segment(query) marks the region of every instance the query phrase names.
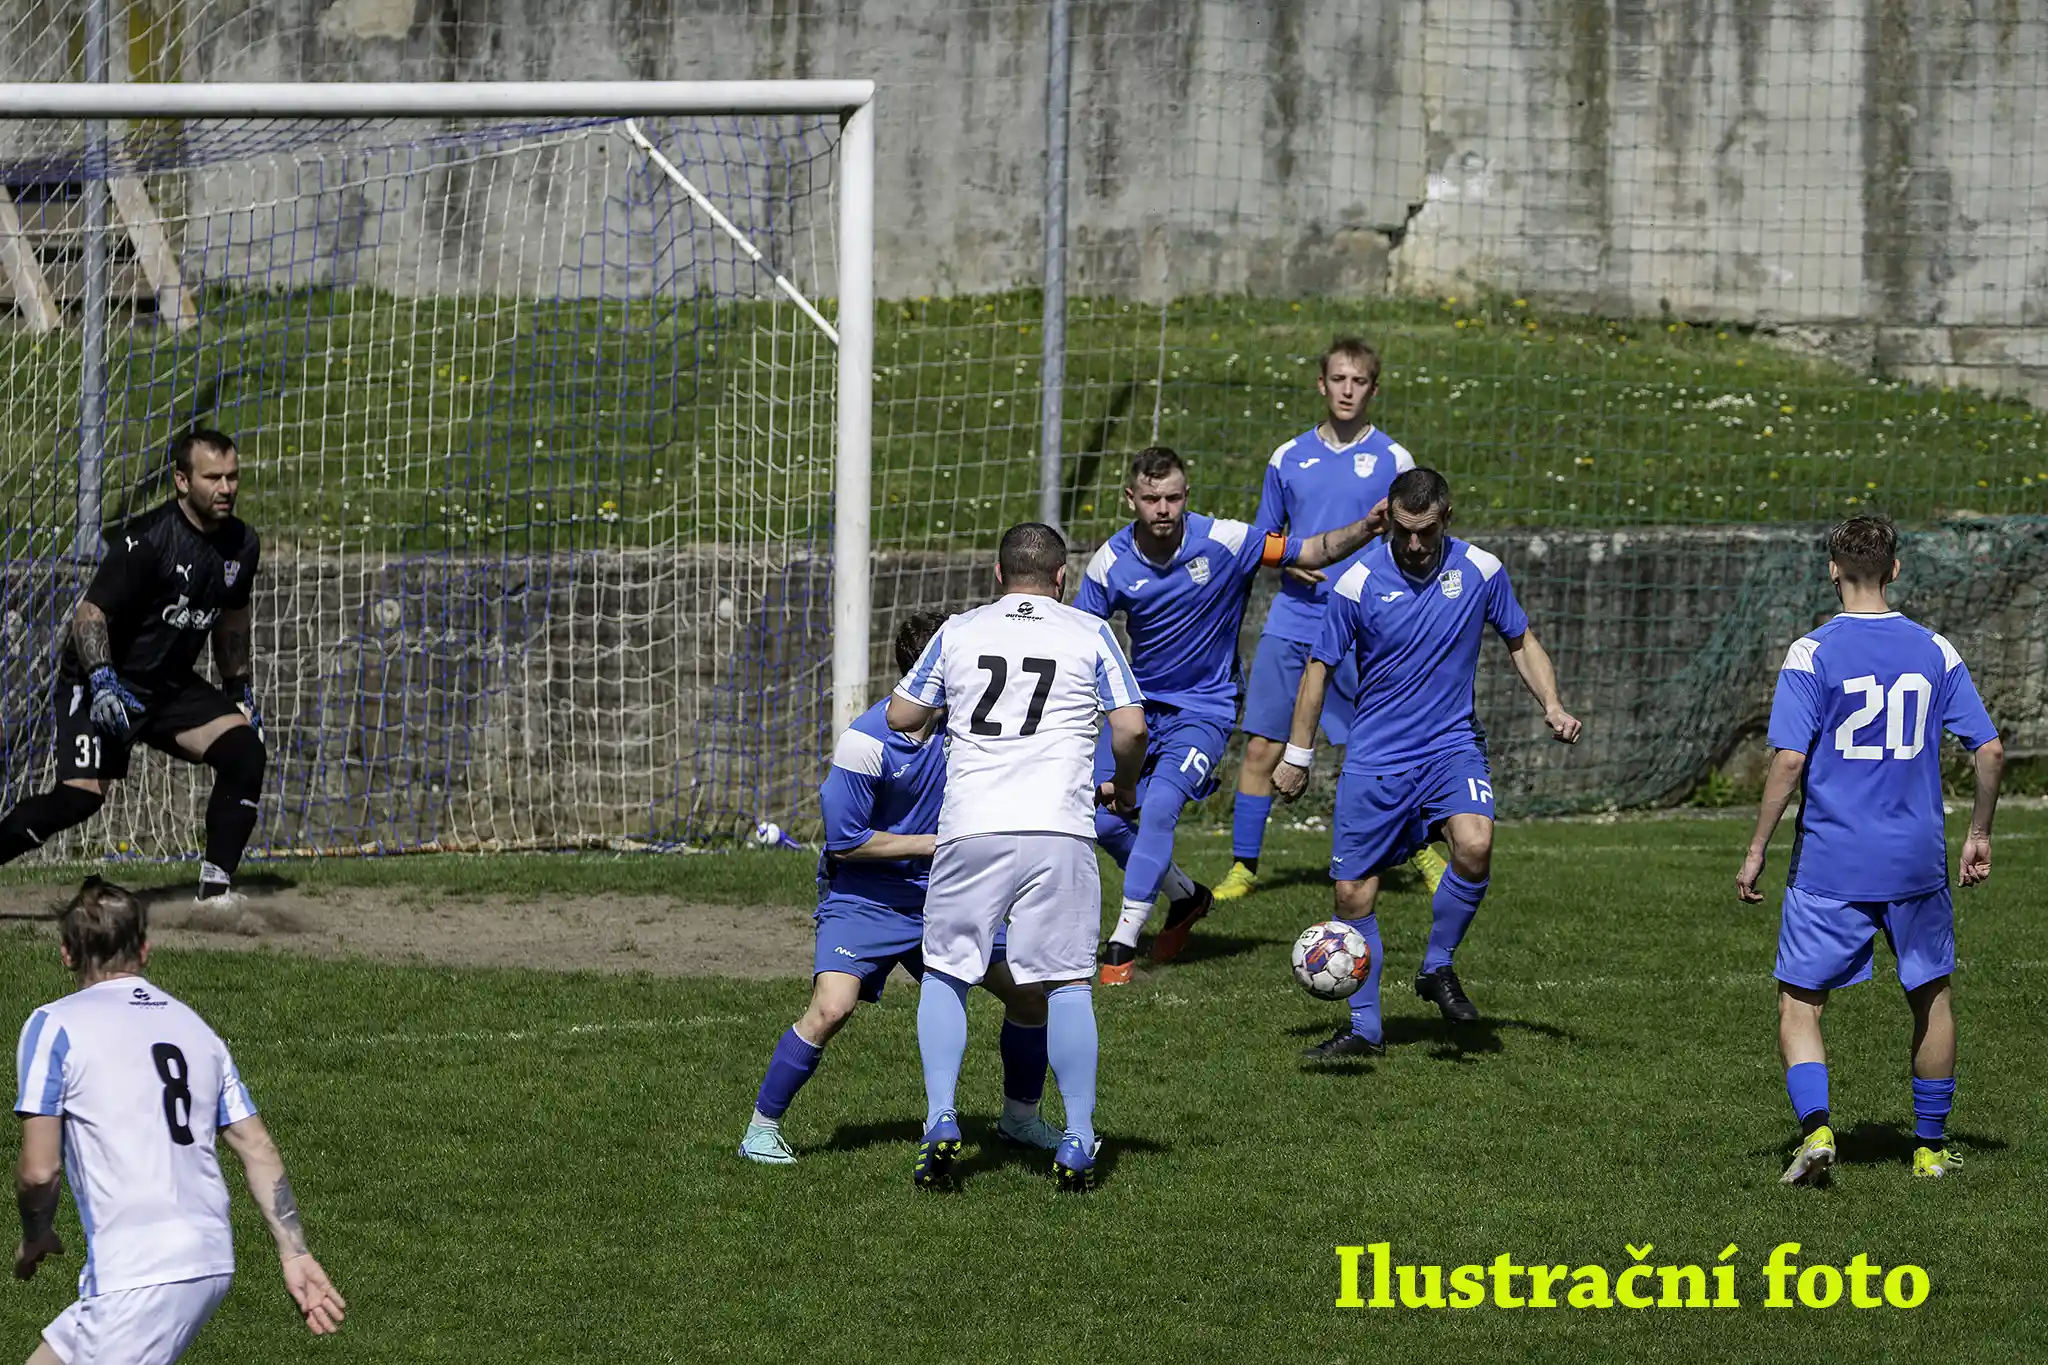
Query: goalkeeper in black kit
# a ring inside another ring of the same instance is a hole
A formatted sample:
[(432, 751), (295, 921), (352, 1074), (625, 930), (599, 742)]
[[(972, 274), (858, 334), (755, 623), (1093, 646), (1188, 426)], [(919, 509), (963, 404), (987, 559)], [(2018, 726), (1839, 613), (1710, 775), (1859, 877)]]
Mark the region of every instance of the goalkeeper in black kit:
[[(208, 809), (200, 899), (225, 896), (255, 826), (267, 759), (252, 674), (251, 600), (260, 551), (256, 534), (233, 514), (238, 489), (238, 454), (232, 439), (216, 431), (197, 428), (172, 444), (176, 498), (105, 533), (105, 557), (72, 616), (62, 658), (58, 693), (57, 785), (14, 806), (0, 822), (0, 864), (16, 859), (100, 811), (106, 783), (127, 776), (130, 748), (137, 741), (216, 772)], [(208, 641), (222, 682), (216, 687), (194, 671)]]

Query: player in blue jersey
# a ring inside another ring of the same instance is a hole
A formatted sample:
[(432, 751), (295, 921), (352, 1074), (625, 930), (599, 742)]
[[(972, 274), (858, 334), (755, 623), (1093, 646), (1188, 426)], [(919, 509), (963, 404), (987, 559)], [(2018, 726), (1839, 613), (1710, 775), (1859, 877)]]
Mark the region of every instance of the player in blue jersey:
[(1990, 842), (2004, 749), (1961, 657), (1945, 638), (1889, 609), (1884, 589), (1898, 574), (1896, 531), (1886, 519), (1860, 515), (1837, 526), (1829, 536), (1829, 572), (1843, 612), (1792, 645), (1780, 671), (1767, 734), (1773, 756), (1753, 839), (1736, 880), (1740, 899), (1757, 903), (1768, 844), (1795, 790), (1802, 802), (1783, 902), (1777, 961), (1779, 1037), (1788, 1095), (1803, 1130), (1800, 1145), (1782, 1178), (1785, 1183), (1824, 1183), (1835, 1159), (1821, 1014), (1830, 990), (1870, 978), (1875, 935), (1884, 932), (1912, 1013), (1911, 1088), (1917, 1140), (1911, 1172), (1918, 1177), (1944, 1177), (1958, 1162), (1945, 1143), (1954, 1094), (1955, 1033), (1949, 980), (1954, 964), (1954, 916), (1946, 870), (1940, 754), (1941, 731), (1956, 735), (1974, 754), (1975, 800), (1958, 863), (1958, 880), (1968, 888), (1990, 875)]
[(1575, 744), (1582, 725), (1560, 705), (1553, 665), (1532, 631), (1498, 557), (1447, 534), (1452, 515), (1449, 484), (1435, 470), (1419, 468), (1400, 474), (1389, 491), (1389, 532), (1337, 579), (1322, 632), (1304, 672), (1286, 754), (1275, 774), (1275, 789), (1291, 800), (1306, 786), (1318, 720), (1331, 671), (1349, 659), (1359, 671), (1359, 694), (1353, 728), (1375, 742), (1349, 746), (1336, 794), (1331, 867), (1337, 917), (1354, 924), (1372, 950), (1368, 980), (1352, 997), (1348, 1024), (1306, 1054), (1319, 1060), (1384, 1052), (1379, 1000), (1383, 953), (1374, 908), (1382, 874), (1439, 831), (1451, 848), (1450, 862), (1432, 899), (1432, 932), (1415, 990), (1455, 1023), (1479, 1018), (1452, 966), (1453, 956), (1478, 910), (1489, 885), (1494, 799), (1484, 739), (1474, 713), (1474, 688), (1484, 629), (1489, 626), (1506, 641), (1513, 664), (1556, 740)]
[[(1361, 339), (1335, 339), (1322, 357), (1317, 386), (1327, 405), (1326, 420), (1277, 448), (1268, 462), (1255, 528), (1305, 535), (1349, 524), (1379, 508), (1396, 476), (1416, 466), (1408, 451), (1369, 422), (1366, 409), (1377, 392), (1381, 363), (1378, 354)], [(1244, 896), (1256, 888), (1264, 834), (1273, 799), (1272, 776), (1283, 755), (1303, 669), (1320, 634), (1329, 593), (1327, 578), (1341, 576), (1347, 560), (1329, 572), (1289, 569), (1267, 613), (1248, 682), (1242, 726), (1246, 739), (1233, 814), (1233, 866), (1212, 893), (1218, 902)], [(1347, 661), (1333, 674), (1320, 725), (1332, 744), (1346, 744), (1355, 702), (1356, 674)], [(1414, 864), (1433, 893), (1445, 864), (1426, 844), (1415, 855)]]
[[(1124, 613), (1132, 666), (1144, 695), (1149, 747), (1139, 789), (1140, 819), (1136, 825), (1107, 807), (1096, 818), (1097, 839), (1126, 871), (1122, 909), (1098, 971), (1104, 986), (1130, 983), (1138, 938), (1162, 886), (1169, 897), (1168, 919), (1151, 947), (1155, 962), (1176, 957), (1212, 900), (1210, 890), (1193, 882), (1171, 861), (1175, 827), (1185, 805), (1207, 798), (1237, 716), (1241, 687), (1237, 642), (1253, 579), (1262, 564), (1318, 569), (1351, 555), (1380, 529), (1371, 516), (1307, 537), (1260, 533), (1247, 524), (1187, 512), (1188, 479), (1182, 459), (1171, 448), (1151, 447), (1134, 457), (1124, 495), (1137, 519), (1111, 536), (1089, 563), (1074, 605), (1101, 618)], [(1107, 781), (1115, 761), (1105, 740), (1098, 753), (1098, 781)]]
[[(825, 1047), (862, 1000), (877, 1000), (891, 970), (900, 963), (913, 979), (922, 978), (923, 911), (945, 785), (946, 761), (941, 734), (945, 713), (913, 733), (899, 734), (887, 727), (886, 701), (876, 703), (839, 738), (821, 796), (827, 838), (820, 860), (813, 994), (807, 1011), (777, 1042), (739, 1153), (763, 1164), (789, 1164), (797, 1159), (779, 1126), (790, 1102), (816, 1069)], [(1054, 1150), (1063, 1135), (1037, 1114), (1047, 1069), (1046, 996), (1042, 987), (1015, 983), (1004, 960), (1000, 930), (993, 963), (983, 983), (1005, 1003), (1000, 1042), (1005, 1100), (997, 1135), (1017, 1145)], [(893, 647), (900, 670), (908, 672), (947, 618), (922, 611), (907, 618), (898, 628)]]

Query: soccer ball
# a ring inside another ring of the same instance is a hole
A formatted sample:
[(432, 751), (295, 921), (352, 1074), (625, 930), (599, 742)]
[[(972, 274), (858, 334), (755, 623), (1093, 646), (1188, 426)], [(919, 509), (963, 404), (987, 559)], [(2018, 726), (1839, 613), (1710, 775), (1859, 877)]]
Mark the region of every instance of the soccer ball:
[(1350, 925), (1334, 920), (1312, 925), (1297, 938), (1292, 951), (1293, 973), (1299, 984), (1312, 995), (1324, 1000), (1341, 1000), (1355, 993), (1365, 983), (1371, 964), (1370, 950), (1362, 935)]
[(755, 847), (766, 848), (797, 849), (801, 846), (777, 823), (770, 821), (758, 821), (749, 840)]

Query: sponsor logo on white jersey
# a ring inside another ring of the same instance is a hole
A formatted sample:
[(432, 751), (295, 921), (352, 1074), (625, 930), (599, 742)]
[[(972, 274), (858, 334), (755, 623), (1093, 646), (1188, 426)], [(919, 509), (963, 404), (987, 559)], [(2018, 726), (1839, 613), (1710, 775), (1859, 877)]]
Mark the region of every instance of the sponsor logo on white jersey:
[(1191, 578), (1198, 584), (1205, 584), (1211, 579), (1211, 569), (1207, 556), (1198, 556), (1188, 563), (1188, 571)]

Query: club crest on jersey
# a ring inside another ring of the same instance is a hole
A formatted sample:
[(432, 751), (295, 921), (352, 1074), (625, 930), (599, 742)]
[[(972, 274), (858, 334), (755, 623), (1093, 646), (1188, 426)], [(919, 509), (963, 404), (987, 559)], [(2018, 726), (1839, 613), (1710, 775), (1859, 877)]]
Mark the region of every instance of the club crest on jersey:
[(1211, 576), (1211, 569), (1207, 556), (1198, 556), (1188, 563), (1188, 572), (1193, 581), (1199, 585), (1208, 583)]
[(224, 583), (228, 587), (233, 587), (237, 580), (241, 566), (238, 560), (230, 560), (225, 562), (223, 570)]
[(1377, 455), (1369, 451), (1360, 451), (1353, 454), (1354, 471), (1357, 477), (1362, 478), (1370, 477), (1375, 471), (1377, 464)]
[(1455, 600), (1462, 594), (1462, 571), (1458, 569), (1452, 569), (1444, 572), (1440, 578), (1440, 585), (1445, 598)]

